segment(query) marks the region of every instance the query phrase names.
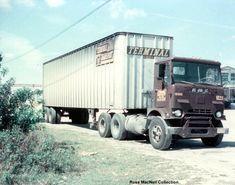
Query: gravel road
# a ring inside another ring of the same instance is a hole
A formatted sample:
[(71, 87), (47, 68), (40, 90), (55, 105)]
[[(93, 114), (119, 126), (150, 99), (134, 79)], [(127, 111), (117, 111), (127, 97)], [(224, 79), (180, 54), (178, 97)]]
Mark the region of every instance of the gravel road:
[[(49, 129), (51, 128), (55, 131), (76, 133), (77, 135), (72, 140), (83, 140), (84, 145), (81, 149), (86, 151), (86, 138), (89, 138), (87, 142), (96, 140), (97, 144), (90, 146), (89, 152), (99, 152), (105, 144), (107, 151), (113, 152), (109, 157), (113, 155), (117, 155), (118, 151), (124, 150), (136, 156), (142, 156), (143, 160), (149, 159), (154, 160), (151, 162), (158, 165), (151, 168), (156, 168), (156, 170), (160, 170), (162, 174), (166, 173), (163, 179), (170, 180), (176, 174), (179, 176), (179, 184), (221, 184), (230, 185), (235, 184), (235, 126), (234, 122), (235, 118), (235, 110), (226, 110), (225, 113), (227, 120), (223, 122), (224, 126), (230, 129), (229, 134), (224, 136), (224, 139), (221, 145), (216, 148), (205, 147), (199, 139), (189, 140), (181, 140), (176, 143), (173, 149), (166, 151), (159, 151), (152, 148), (151, 144), (147, 143), (143, 140), (139, 139), (124, 141), (117, 141), (111, 138), (101, 138), (97, 131), (89, 129), (83, 126), (76, 126), (69, 124), (52, 125), (46, 124)], [(170, 165), (173, 171), (165, 170), (160, 167), (166, 164)], [(151, 163), (146, 163), (146, 169), (141, 172), (147, 174), (146, 170), (150, 170)], [(154, 174), (144, 179), (145, 180), (153, 180)], [(82, 175), (83, 179), (90, 178), (89, 175), (87, 177)], [(131, 184), (129, 180), (122, 184)], [(84, 180), (82, 184), (88, 181)], [(128, 160), (131, 164), (131, 159)], [(156, 158), (156, 163), (153, 162)], [(105, 184), (103, 181), (101, 184)]]

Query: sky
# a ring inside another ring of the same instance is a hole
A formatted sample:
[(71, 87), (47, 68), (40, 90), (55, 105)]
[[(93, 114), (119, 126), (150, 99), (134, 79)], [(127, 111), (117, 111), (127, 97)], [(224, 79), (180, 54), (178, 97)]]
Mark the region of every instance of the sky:
[[(235, 67), (235, 0), (113, 0), (92, 15), (42, 47), (36, 49), (23, 57), (18, 57), (21, 54), (33, 49), (70, 25), (104, 2), (104, 0), (0, 0), (0, 52), (3, 56), (4, 60), (4, 66), (8, 68), (9, 72), (9, 76), (13, 76), (16, 80), (16, 83), (34, 83), (38, 84), (42, 83), (42, 64), (50, 59), (94, 41), (118, 31), (123, 31), (147, 33), (174, 36), (174, 41), (173, 52), (174, 56), (203, 58), (220, 61), (223, 66), (228, 66)], [(18, 56), (17, 60), (10, 60)]]

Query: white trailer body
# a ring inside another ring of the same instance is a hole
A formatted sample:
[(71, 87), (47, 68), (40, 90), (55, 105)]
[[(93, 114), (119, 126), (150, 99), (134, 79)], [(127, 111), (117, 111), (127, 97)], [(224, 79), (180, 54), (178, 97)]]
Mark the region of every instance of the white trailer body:
[(123, 32), (119, 32), (92, 43), (63, 55), (44, 63), (43, 68), (43, 85), (45, 106), (49, 107), (74, 108), (120, 109), (146, 109), (151, 102), (149, 92), (153, 90), (154, 70), (154, 62), (160, 59), (172, 56), (173, 48), (173, 38), (168, 36)]

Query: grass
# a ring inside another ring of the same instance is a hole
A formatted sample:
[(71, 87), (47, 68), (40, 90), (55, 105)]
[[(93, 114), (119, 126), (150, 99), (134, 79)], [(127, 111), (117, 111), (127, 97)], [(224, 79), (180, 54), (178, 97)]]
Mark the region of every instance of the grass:
[(0, 131), (0, 184), (12, 185), (13, 184), (60, 184), (64, 183), (67, 184), (67, 177), (71, 174), (79, 174), (80, 170), (79, 160), (76, 155), (76, 143), (58, 142), (49, 134), (42, 128), (38, 128), (28, 132), (29, 133), (24, 133), (19, 127), (15, 127), (11, 130)]
[(147, 181), (149, 180), (153, 181), (158, 180), (172, 180), (177, 181), (181, 184), (203, 184), (203, 179), (197, 178), (201, 172), (194, 169), (186, 165), (180, 164), (180, 162), (175, 160), (167, 160), (159, 156), (159, 157), (143, 154), (126, 146), (125, 142), (111, 142), (112, 138), (101, 138), (95, 135), (91, 135), (73, 130), (60, 129), (49, 127), (49, 132), (53, 134), (58, 141), (78, 141), (79, 145), (78, 152), (78, 159), (81, 160), (82, 166), (81, 176), (71, 176), (68, 184), (97, 185), (103, 185), (130, 184), (130, 181), (139, 181), (143, 180)]

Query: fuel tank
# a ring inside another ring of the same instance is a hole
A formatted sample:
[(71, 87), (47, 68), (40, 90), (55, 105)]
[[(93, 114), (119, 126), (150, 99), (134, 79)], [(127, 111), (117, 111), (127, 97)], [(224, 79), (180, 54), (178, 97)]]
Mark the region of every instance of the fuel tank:
[(128, 131), (135, 134), (144, 134), (147, 130), (147, 117), (141, 114), (137, 114), (139, 115), (131, 115), (126, 117), (125, 127), (127, 131)]

